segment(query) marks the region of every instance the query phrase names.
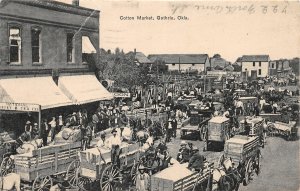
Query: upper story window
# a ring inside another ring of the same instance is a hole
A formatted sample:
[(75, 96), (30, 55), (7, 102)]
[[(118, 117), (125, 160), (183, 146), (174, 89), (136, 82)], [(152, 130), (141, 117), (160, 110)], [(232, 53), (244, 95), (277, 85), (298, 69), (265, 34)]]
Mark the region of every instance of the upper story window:
[(175, 66), (175, 63), (172, 63), (172, 66)]
[(194, 62), (192, 65), (193, 66), (195, 66)]
[[(82, 36), (82, 63), (88, 63), (91, 58), (91, 55), (97, 52), (96, 49), (90, 40), (91, 39), (87, 36)], [(135, 62), (138, 64), (136, 60)]]
[(253, 67), (255, 67), (255, 62), (253, 62)]
[(74, 34), (72, 33), (67, 33), (67, 43), (66, 41), (67, 45), (67, 62), (70, 63), (74, 63)]
[(259, 67), (261, 67), (261, 62), (259, 62)]
[(41, 33), (41, 29), (37, 28), (32, 28), (31, 31), (31, 37), (32, 53), (32, 62), (37, 63), (41, 63), (41, 37), (40, 39)]
[(10, 51), (9, 55), (9, 59), (10, 63), (14, 63), (21, 64), (21, 31), (19, 27), (10, 27), (9, 30), (9, 51)]

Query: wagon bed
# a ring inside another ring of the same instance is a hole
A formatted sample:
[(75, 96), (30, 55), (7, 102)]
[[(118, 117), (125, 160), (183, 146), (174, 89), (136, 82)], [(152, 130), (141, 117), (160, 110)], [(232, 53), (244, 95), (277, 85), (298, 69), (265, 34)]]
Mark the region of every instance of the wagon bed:
[(56, 145), (46, 146), (32, 151), (32, 152), (28, 153), (15, 155), (14, 164), (15, 162), (15, 169), (16, 173), (20, 174), (22, 180), (27, 182), (31, 182), (35, 180), (39, 176), (49, 176), (57, 174), (65, 173), (70, 163), (77, 159), (78, 159), (78, 153), (81, 148), (81, 142), (76, 142), (74, 143), (69, 143)]
[[(151, 177), (151, 191), (184, 191), (191, 190), (197, 186), (207, 181), (211, 173), (211, 169), (213, 168), (214, 163), (206, 163), (204, 170), (201, 173), (197, 172), (193, 172), (188, 169), (187, 168), (187, 163), (179, 165), (171, 167), (170, 167), (156, 174)], [(179, 173), (173, 173), (175, 172), (181, 172)]]

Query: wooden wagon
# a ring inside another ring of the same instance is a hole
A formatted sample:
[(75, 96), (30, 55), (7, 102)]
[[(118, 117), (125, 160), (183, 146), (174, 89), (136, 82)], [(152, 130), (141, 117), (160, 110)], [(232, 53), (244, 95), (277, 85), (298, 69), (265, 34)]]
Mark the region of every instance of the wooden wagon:
[[(150, 190), (153, 191), (186, 191), (190, 190), (197, 191), (205, 190), (214, 164), (212, 163), (205, 163), (205, 167), (203, 171), (201, 172), (193, 172), (186, 168), (186, 163), (184, 164), (171, 167), (170, 167), (151, 176), (151, 186)], [(175, 172), (181, 172), (179, 173), (173, 173)]]
[(89, 190), (91, 185), (97, 183), (97, 190), (108, 191), (112, 191), (119, 187), (122, 187), (122, 184), (125, 183), (125, 179), (129, 177), (132, 183), (134, 184), (139, 163), (142, 156), (144, 156), (144, 151), (140, 148), (139, 143), (135, 143), (131, 144), (123, 142), (120, 147), (121, 151), (120, 157), (120, 167), (112, 163), (111, 158), (111, 150), (107, 148), (93, 148), (85, 150), (80, 152), (79, 160), (74, 161), (74, 166), (77, 172), (73, 178), (80, 189), (85, 190)]
[(44, 190), (49, 190), (55, 180), (55, 176), (56, 177), (60, 175), (65, 175), (65, 180), (72, 184), (73, 180), (71, 179), (73, 173), (72, 162), (78, 158), (78, 153), (81, 148), (81, 142), (77, 142), (73, 143), (69, 143), (56, 145), (47, 146), (33, 150), (32, 152), (21, 154), (14, 155), (13, 157), (7, 157), (3, 159), (1, 168), (7, 170), (12, 169), (21, 176), (21, 180), (29, 185), (32, 184), (31, 191)]
[[(259, 140), (260, 146), (264, 147), (264, 127), (265, 119), (261, 117), (247, 117), (246, 120), (248, 127), (250, 131), (249, 132), (249, 136), (258, 136), (259, 138)], [(241, 120), (243, 121), (240, 121), (241, 129), (245, 131), (248, 128), (245, 125), (245, 120)]]
[(231, 158), (236, 165), (242, 165), (242, 168), (244, 168), (242, 176), (243, 182), (244, 185), (248, 185), (254, 174), (255, 171), (257, 175), (260, 173), (261, 166), (260, 165), (260, 155), (259, 142), (259, 138), (258, 136), (248, 137), (249, 136), (236, 135), (225, 142), (224, 149), (224, 153), (220, 158), (219, 164), (222, 164), (223, 160), (227, 158)]
[(227, 139), (228, 140), (230, 138), (229, 123), (229, 119), (225, 117), (219, 116), (215, 116), (217, 117), (214, 117), (208, 121), (206, 139), (206, 148), (203, 149), (205, 150), (209, 150), (213, 144), (218, 143), (223, 145)]
[(205, 117), (203, 114), (199, 114), (198, 111), (192, 111), (190, 117), (182, 122), (180, 130), (180, 134), (181, 138), (183, 138), (189, 133), (193, 133), (199, 136), (197, 136), (200, 140), (204, 140), (206, 136), (207, 125), (210, 118), (209, 117)]
[(296, 139), (298, 130), (297, 126), (295, 121), (292, 121), (288, 123), (284, 123), (276, 121), (271, 127), (272, 127), (272, 130), (271, 130), (275, 135), (279, 135), (284, 137), (288, 140), (291, 140)]

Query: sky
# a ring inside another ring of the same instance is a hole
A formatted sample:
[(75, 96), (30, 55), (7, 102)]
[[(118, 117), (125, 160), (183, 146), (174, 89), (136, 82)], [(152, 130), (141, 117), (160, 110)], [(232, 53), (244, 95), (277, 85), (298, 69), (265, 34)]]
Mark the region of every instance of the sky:
[[(223, 2), (217, 1), (148, 1), (142, 0), (138, 1), (114, 0), (80, 0), (80, 6), (100, 10), (100, 47), (106, 49), (110, 49), (114, 51), (117, 46), (126, 52), (136, 50), (147, 54), (180, 53), (208, 54), (212, 56), (217, 53), (229, 61), (234, 62), (239, 56), (257, 54), (269, 54), (271, 59), (300, 57), (300, 3), (296, 1), (259, 1), (244, 2), (230, 1)], [(157, 16), (173, 16), (176, 20), (156, 20)], [(136, 16), (153, 16), (154, 20), (137, 20)], [(120, 16), (127, 17), (125, 16), (134, 17), (134, 20), (121, 20)], [(188, 17), (188, 20), (177, 20), (178, 16)], [(66, 3), (71, 3), (73, 0), (59, 0)]]

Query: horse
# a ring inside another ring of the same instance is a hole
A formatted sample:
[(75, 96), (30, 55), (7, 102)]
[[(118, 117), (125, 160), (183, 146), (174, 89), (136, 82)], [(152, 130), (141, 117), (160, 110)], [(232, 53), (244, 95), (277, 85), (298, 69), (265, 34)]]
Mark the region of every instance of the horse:
[(238, 191), (240, 183), (241, 183), (242, 179), (242, 166), (240, 163), (237, 168), (235, 168), (231, 158), (227, 158), (229, 159), (225, 159), (223, 163), (221, 168), (217, 168), (213, 170), (212, 175), (212, 190), (225, 191)]
[(16, 191), (20, 191), (21, 179), (20, 175), (15, 173), (10, 173), (4, 176), (0, 177), (0, 190), (5, 191), (9, 191), (15, 189)]

